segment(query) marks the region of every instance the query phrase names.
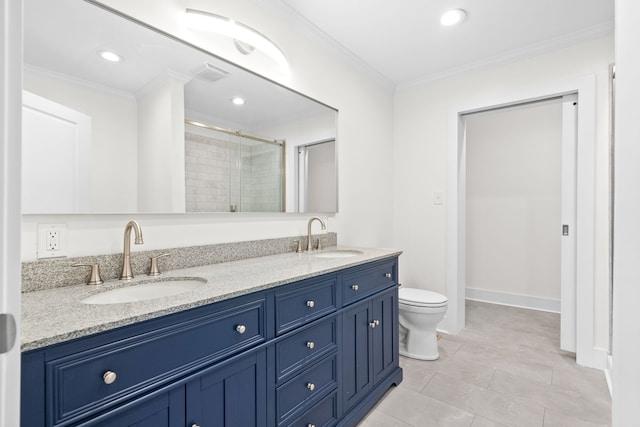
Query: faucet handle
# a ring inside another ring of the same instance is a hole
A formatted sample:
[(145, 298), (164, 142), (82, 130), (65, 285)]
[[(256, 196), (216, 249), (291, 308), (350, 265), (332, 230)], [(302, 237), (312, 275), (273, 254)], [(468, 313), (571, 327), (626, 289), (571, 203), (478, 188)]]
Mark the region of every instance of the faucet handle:
[(321, 239), (322, 238), (318, 237), (317, 244), (317, 250), (321, 250), (323, 249), (321, 241)]
[(86, 285), (96, 285), (104, 283), (100, 275), (99, 265), (98, 263), (90, 264), (76, 263), (78, 264), (73, 264), (72, 267), (77, 267), (86, 266), (91, 267), (91, 271), (89, 280)]
[(163, 254), (151, 257), (151, 264), (150, 269), (148, 273), (149, 276), (157, 276), (161, 274), (158, 267), (157, 259), (165, 256), (169, 256), (171, 254), (167, 253), (163, 253)]
[(297, 244), (296, 253), (300, 253), (303, 252), (301, 242), (300, 240), (296, 240), (293, 242)]

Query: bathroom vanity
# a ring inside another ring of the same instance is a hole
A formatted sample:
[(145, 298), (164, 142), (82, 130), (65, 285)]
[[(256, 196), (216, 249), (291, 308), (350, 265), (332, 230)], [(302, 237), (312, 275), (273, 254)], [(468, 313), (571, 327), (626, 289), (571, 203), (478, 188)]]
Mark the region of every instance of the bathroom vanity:
[[(355, 426), (391, 386), (403, 380), (398, 358), (397, 250), (363, 250), (349, 257), (318, 257), (310, 253), (278, 255), (169, 272), (163, 276), (206, 278), (208, 284), (186, 294), (135, 303), (92, 305), (79, 302), (89, 294), (100, 292), (96, 287), (77, 286), (23, 294), (24, 318), (22, 381), (22, 426), (201, 426)], [(48, 314), (41, 312), (46, 304), (52, 306)]]

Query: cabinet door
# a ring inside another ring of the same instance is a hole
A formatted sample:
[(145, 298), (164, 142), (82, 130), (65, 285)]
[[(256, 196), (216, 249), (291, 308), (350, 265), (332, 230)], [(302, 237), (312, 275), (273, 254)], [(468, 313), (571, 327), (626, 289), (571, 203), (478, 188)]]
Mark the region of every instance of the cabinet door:
[(184, 426), (184, 413), (185, 409), (184, 390), (184, 386), (179, 386), (172, 390), (150, 397), (145, 397), (126, 405), (127, 410), (123, 411), (119, 409), (110, 412), (81, 423), (75, 425), (81, 427), (178, 427)]
[(261, 350), (205, 373), (197, 379), (187, 384), (187, 426), (225, 426), (232, 427), (239, 426), (246, 427), (266, 425), (266, 360), (265, 351)]
[(398, 316), (397, 287), (392, 290), (387, 292), (375, 298), (372, 302), (373, 306), (372, 310), (373, 322), (375, 326), (372, 330), (372, 350), (373, 380), (375, 384), (382, 379), (399, 365), (398, 354), (398, 327), (397, 320)]
[(371, 328), (369, 323), (372, 318), (372, 305), (370, 301), (356, 304), (343, 314), (343, 381), (342, 386), (344, 411), (346, 411), (363, 398), (371, 387), (373, 382), (370, 356), (372, 345), (372, 339)]

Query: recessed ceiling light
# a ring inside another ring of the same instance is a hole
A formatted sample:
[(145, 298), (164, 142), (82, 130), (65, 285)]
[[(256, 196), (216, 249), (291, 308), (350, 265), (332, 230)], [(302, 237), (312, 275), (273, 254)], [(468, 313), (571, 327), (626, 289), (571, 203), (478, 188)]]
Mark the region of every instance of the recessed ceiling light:
[(98, 51), (98, 55), (103, 59), (107, 61), (114, 62), (120, 62), (124, 59), (121, 56), (115, 53), (110, 51), (102, 50), (103, 51)]
[(464, 20), (466, 16), (466, 12), (461, 9), (453, 9), (445, 12), (441, 17), (441, 24), (445, 26), (451, 26), (460, 23)]
[(242, 105), (246, 102), (245, 101), (243, 98), (238, 97), (235, 97), (231, 99), (231, 102), (235, 105)]

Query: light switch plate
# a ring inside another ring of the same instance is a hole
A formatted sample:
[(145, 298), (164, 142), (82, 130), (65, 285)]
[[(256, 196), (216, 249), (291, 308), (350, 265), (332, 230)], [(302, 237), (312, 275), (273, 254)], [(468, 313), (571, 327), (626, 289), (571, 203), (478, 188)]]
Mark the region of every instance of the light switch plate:
[(38, 224), (37, 239), (37, 259), (67, 257), (67, 224)]

